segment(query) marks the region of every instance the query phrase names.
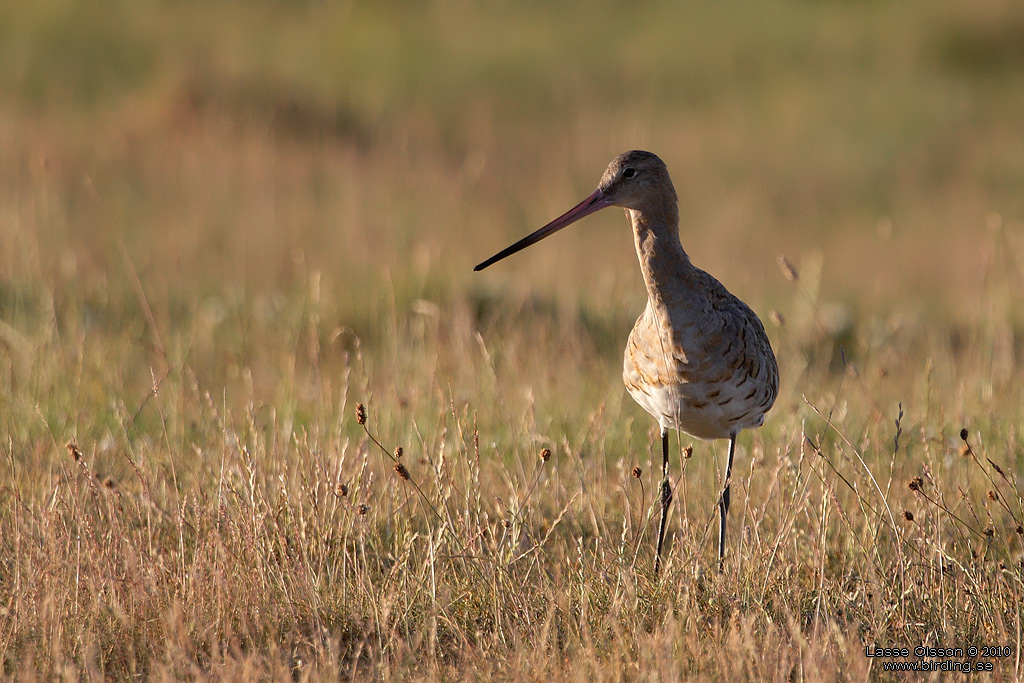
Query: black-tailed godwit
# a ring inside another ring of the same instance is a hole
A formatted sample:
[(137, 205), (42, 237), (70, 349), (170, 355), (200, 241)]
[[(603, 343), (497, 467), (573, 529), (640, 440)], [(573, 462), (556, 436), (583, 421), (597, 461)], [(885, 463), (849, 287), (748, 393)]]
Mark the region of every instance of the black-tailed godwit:
[(663, 456), (661, 511), (655, 567), (659, 571), (672, 491), (669, 476), (668, 431), (671, 427), (701, 439), (729, 438), (729, 451), (719, 503), (719, 568), (724, 563), (726, 522), (730, 501), (730, 482), (737, 435), (742, 429), (759, 427), (775, 400), (778, 389), (778, 366), (763, 325), (755, 313), (712, 276), (692, 264), (679, 239), (677, 195), (664, 162), (653, 153), (632, 150), (614, 158), (594, 193), (563, 215), (475, 267), (477, 272), (590, 214), (612, 205), (624, 208), (633, 230), (636, 249), (648, 294), (647, 306), (630, 333), (624, 356), (623, 380), (629, 393), (660, 424)]

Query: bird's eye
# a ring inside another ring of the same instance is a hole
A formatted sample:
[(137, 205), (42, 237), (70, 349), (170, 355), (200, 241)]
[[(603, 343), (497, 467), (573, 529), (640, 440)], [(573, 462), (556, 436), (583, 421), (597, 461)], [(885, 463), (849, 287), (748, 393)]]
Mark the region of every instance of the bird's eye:
[(636, 170), (630, 167), (625, 169), (621, 175), (625, 178), (633, 178), (636, 174)]

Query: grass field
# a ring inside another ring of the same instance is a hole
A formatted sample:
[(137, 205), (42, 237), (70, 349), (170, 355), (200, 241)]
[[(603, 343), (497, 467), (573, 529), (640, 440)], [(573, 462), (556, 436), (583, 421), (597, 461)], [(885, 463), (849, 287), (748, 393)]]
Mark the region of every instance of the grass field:
[[(1024, 580), (1024, 445), (1024, 5), (1007, 0), (582, 3), (182, 3), (48, 0), (0, 6), (0, 656), (4, 678), (633, 680), (859, 680), (895, 677), (865, 647), (1007, 647), (995, 656), (925, 657), (993, 665), (991, 680), (1020, 680)], [(679, 191), (682, 241), (693, 259), (761, 314), (780, 362), (781, 395), (762, 429), (740, 435), (726, 570), (716, 573), (715, 504), (727, 444), (671, 437), (675, 499), (664, 575), (652, 574), (660, 452), (654, 424), (620, 384), (622, 346), (646, 298), (622, 212), (608, 210), (481, 274), (471, 266), (567, 209), (592, 190), (610, 158), (629, 148), (649, 148), (666, 160)]]

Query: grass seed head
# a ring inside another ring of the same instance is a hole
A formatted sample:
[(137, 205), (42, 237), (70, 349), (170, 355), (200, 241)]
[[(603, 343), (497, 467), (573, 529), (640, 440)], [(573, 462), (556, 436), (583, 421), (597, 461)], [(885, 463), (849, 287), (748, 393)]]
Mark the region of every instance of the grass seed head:
[(778, 260), (779, 264), (785, 278), (791, 282), (795, 282), (799, 280), (799, 274), (795, 266), (783, 255), (779, 255)]
[(76, 443), (72, 442), (67, 442), (66, 447), (69, 453), (74, 459), (77, 462), (81, 462), (83, 458), (83, 455)]
[(394, 457), (397, 459), (403, 458), (402, 457), (404, 453), (404, 449), (400, 446), (397, 446), (394, 451)]
[(994, 502), (998, 500), (998, 495), (994, 490), (990, 490), (987, 492), (987, 496), (989, 500)]
[(550, 449), (545, 447), (540, 452), (539, 456), (541, 461), (545, 463), (549, 461), (552, 453)]
[(683, 460), (687, 460), (691, 458), (693, 454), (693, 445), (689, 445), (684, 448), (683, 453)]
[(357, 513), (362, 516), (365, 516), (369, 511), (369, 506), (366, 504), (359, 504), (356, 509)]
[(994, 531), (995, 531), (993, 527), (986, 527), (983, 532), (985, 536), (990, 538), (994, 535)]
[(634, 478), (639, 479), (641, 478), (642, 473), (642, 469), (638, 466), (634, 466), (632, 469), (632, 474)]
[(920, 491), (922, 488), (924, 483), (922, 478), (918, 476), (914, 478), (908, 482), (908, 488), (913, 491)]
[(1019, 535), (1024, 535), (1024, 526), (1020, 525), (1019, 523), (1016, 527), (1015, 532)]
[(336, 496), (341, 497), (346, 497), (349, 491), (348, 485), (340, 481), (337, 481), (335, 485), (334, 491)]
[(912, 512), (908, 510), (904, 510), (904, 516), (905, 520), (909, 522), (913, 522), (914, 520), (914, 516)]
[(357, 423), (360, 425), (365, 425), (367, 419), (367, 415), (365, 406), (361, 403), (357, 403), (356, 409), (355, 411)]
[(409, 472), (405, 466), (401, 462), (397, 462), (394, 467), (394, 471), (404, 480), (408, 481), (411, 477)]
[(967, 428), (962, 428), (959, 433), (960, 437), (963, 442), (961, 446), (959, 451), (962, 456), (966, 456), (972, 454), (973, 452), (968, 440), (969, 432)]

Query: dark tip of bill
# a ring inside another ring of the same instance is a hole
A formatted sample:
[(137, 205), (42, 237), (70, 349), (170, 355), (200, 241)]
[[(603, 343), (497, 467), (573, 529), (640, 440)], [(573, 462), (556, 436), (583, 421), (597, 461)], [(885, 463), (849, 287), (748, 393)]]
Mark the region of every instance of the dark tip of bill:
[(473, 270), (476, 272), (480, 271), (488, 267), (500, 259), (503, 255), (500, 253), (476, 265)]

